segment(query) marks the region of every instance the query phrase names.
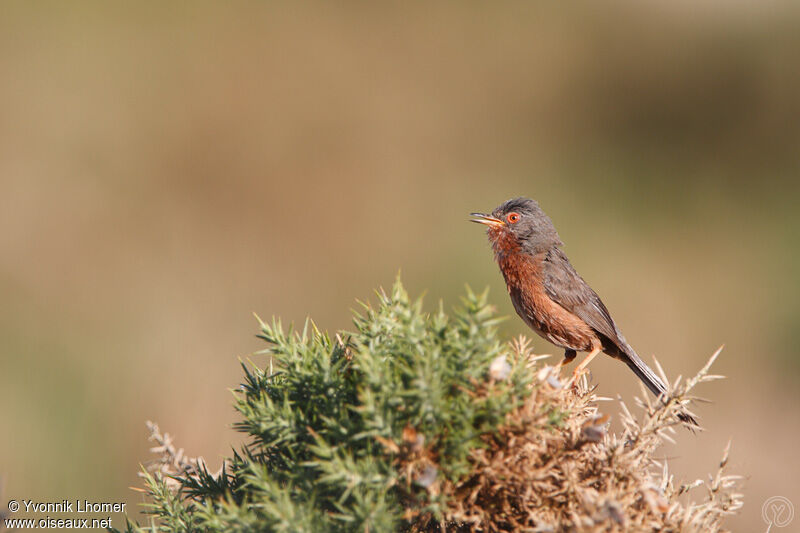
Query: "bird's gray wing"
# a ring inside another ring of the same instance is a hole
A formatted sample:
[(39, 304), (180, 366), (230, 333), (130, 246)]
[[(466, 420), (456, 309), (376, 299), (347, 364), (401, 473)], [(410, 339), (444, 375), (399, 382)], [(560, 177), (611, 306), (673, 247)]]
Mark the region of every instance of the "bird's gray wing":
[[(552, 248), (543, 261), (543, 280), (545, 291), (550, 298), (568, 311), (579, 317), (600, 335), (607, 338), (614, 346), (603, 343), (603, 351), (622, 359), (656, 396), (663, 395), (667, 388), (661, 379), (651, 368), (646, 365), (627, 342), (613, 321), (607, 309), (598, 296), (577, 273), (563, 252), (557, 248)], [(690, 427), (699, 425), (690, 413), (679, 413), (678, 418), (687, 423)]]
[(543, 262), (543, 281), (545, 291), (550, 298), (568, 311), (577, 316), (593, 329), (607, 338), (621, 349), (620, 334), (608, 310), (599, 297), (575, 270), (564, 253), (558, 248), (554, 246), (546, 255)]

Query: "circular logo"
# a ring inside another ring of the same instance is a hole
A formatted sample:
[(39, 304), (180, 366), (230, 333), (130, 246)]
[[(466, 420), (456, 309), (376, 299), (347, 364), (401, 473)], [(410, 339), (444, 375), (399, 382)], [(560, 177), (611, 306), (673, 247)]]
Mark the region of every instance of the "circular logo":
[(792, 503), (788, 498), (781, 496), (774, 496), (767, 499), (762, 506), (762, 519), (767, 523), (770, 528), (774, 526), (778, 528), (782, 528), (788, 526), (792, 521), (794, 517), (794, 508)]

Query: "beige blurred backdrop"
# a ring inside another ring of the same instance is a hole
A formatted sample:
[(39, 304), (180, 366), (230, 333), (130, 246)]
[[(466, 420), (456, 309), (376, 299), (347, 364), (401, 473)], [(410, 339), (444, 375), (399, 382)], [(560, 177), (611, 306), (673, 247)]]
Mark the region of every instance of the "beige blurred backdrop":
[[(235, 418), (230, 390), (240, 383), (239, 357), (262, 347), (252, 313), (296, 323), (310, 315), (324, 329), (348, 328), (354, 302), (391, 283), (399, 269), (412, 295), (425, 292), (428, 305), (456, 305), (466, 283), (477, 289), (489, 286), (507, 337), (529, 332), (514, 314), (481, 228), (467, 222), (469, 211), (489, 210), (513, 195), (533, 196), (552, 217), (573, 263), (605, 301), (628, 339), (647, 361), (656, 354), (672, 377), (695, 372), (720, 344), (727, 345), (715, 369), (730, 378), (700, 389), (713, 403), (698, 408), (709, 431), (696, 436), (684, 432), (663, 453), (679, 476), (692, 480), (715, 470), (726, 441), (732, 439), (731, 469), (745, 475), (746, 508), (730, 525), (741, 532), (762, 530), (761, 505), (768, 496), (783, 495), (800, 507), (800, 464), (795, 453), (800, 432), (800, 363), (796, 335), (800, 312), (800, 61), (800, 10), (788, 2), (707, 2), (591, 3), (569, 8), (558, 3), (178, 3), (3, 3), (0, 12), (0, 461), (5, 499), (84, 498), (140, 504), (138, 466), (149, 458), (145, 419), (156, 420), (191, 455), (203, 455), (214, 469), (240, 438), (230, 427)], [(630, 400), (640, 389), (632, 373), (611, 358), (598, 358), (591, 368), (602, 395)], [(533, 345), (542, 353), (559, 353), (537, 337)]]

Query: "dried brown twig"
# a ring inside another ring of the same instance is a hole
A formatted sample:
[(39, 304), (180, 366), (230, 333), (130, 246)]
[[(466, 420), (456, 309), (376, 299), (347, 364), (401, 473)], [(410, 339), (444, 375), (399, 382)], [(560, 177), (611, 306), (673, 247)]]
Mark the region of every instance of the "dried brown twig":
[[(638, 418), (622, 403), (623, 432), (618, 435), (608, 433), (607, 417), (598, 412), (598, 399), (584, 377), (575, 390), (564, 388), (551, 367), (545, 366), (537, 370), (538, 381), (524, 406), (509, 415), (506, 426), (485, 439), (486, 447), (473, 453), (474, 472), (459, 483), (446, 485), (441, 489), (452, 497), (444, 521), (420, 525), (417, 530), (438, 531), (656, 531), (711, 532), (722, 531), (723, 519), (742, 507), (742, 496), (735, 490), (741, 477), (725, 474), (730, 445), (725, 450), (716, 475), (708, 480), (677, 486), (664, 461), (655, 460), (654, 454), (664, 441), (673, 439), (678, 414), (687, 412), (696, 385), (722, 377), (709, 374), (711, 365), (719, 354), (719, 349), (695, 377), (675, 382), (662, 402), (651, 402), (646, 398), (636, 400), (643, 413)], [(516, 340), (511, 349), (534, 359), (525, 342)], [(691, 497), (701, 485), (706, 488), (705, 499), (692, 502)]]
[[(175, 490), (181, 485), (173, 476), (182, 476), (197, 477), (201, 471), (207, 470), (203, 457), (190, 457), (185, 455), (183, 448), (176, 448), (169, 433), (161, 433), (158, 424), (147, 420), (146, 424), (150, 435), (148, 440), (155, 442), (156, 446), (150, 448), (150, 452), (159, 456), (145, 464), (148, 472), (159, 472), (169, 486)], [(218, 476), (221, 471), (213, 475)]]

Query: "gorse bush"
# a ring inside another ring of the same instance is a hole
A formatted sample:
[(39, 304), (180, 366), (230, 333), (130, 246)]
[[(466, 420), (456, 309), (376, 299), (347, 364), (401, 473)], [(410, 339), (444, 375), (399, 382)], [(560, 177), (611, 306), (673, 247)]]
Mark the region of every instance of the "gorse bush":
[(145, 473), (149, 525), (128, 524), (128, 531), (228, 531), (343, 532), (499, 530), (613, 530), (624, 525), (671, 527), (675, 530), (718, 530), (722, 517), (740, 506), (738, 495), (730, 493), (732, 480), (719, 474), (712, 498), (702, 505), (681, 505), (673, 501), (685, 490), (674, 488), (650, 457), (686, 400), (684, 388), (656, 407), (649, 406), (641, 425), (630, 414), (625, 416), (626, 434), (619, 438), (605, 433), (607, 427), (587, 389), (566, 390), (548, 366), (538, 368), (523, 339), (512, 345), (498, 340), (497, 319), (485, 296), (469, 292), (451, 317), (442, 310), (426, 314), (420, 300), (411, 301), (398, 280), (389, 294), (379, 293), (377, 307), (365, 305), (354, 321), (354, 331), (328, 336), (309, 321), (301, 332), (285, 331), (279, 322), (261, 323), (261, 337), (269, 346), (253, 355), (266, 356), (265, 367), (243, 362), (244, 382), (236, 394), (235, 406), (241, 417), (234, 427), (249, 436), (248, 443), (229, 457), (218, 472), (210, 473), (202, 460), (186, 458), (154, 424), (150, 427), (160, 458)]
[[(455, 481), (470, 472), (469, 453), (482, 445), (481, 436), (502, 424), (506, 415), (529, 395), (532, 371), (499, 341), (495, 327), (498, 321), (483, 296), (469, 292), (452, 318), (441, 309), (432, 314), (423, 313), (421, 301), (412, 302), (398, 281), (389, 294), (380, 293), (377, 307), (364, 306), (363, 313), (355, 317), (355, 331), (330, 337), (308, 321), (301, 332), (284, 331), (279, 322), (261, 323), (260, 337), (270, 345), (256, 355), (269, 355), (267, 368), (243, 363), (245, 379), (235, 404), (242, 418), (234, 427), (252, 437), (248, 447), (232, 457), (222, 472), (214, 477), (201, 469), (200, 475), (181, 477), (179, 492), (167, 490), (165, 479), (146, 478), (155, 504), (150, 508), (167, 530), (364, 531), (392, 531), (416, 515), (442, 516), (444, 502), (435, 489), (442, 479)], [(503, 379), (492, 380), (489, 369), (494, 361)], [(407, 459), (400, 470), (398, 458)]]

